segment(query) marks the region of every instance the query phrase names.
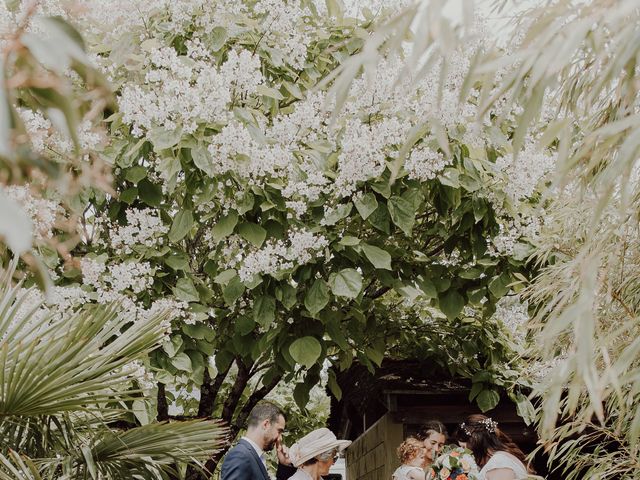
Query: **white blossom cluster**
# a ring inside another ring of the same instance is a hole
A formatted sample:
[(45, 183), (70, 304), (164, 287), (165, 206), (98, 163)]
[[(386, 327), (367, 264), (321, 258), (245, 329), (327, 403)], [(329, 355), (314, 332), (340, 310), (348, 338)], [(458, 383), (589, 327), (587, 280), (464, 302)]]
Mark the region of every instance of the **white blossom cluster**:
[(542, 215), (534, 215), (516, 214), (512, 217), (501, 217), (499, 225), (500, 230), (499, 234), (488, 240), (488, 253), (493, 256), (506, 255), (513, 255), (516, 247), (521, 241), (535, 242), (539, 235), (542, 227)]
[(62, 209), (60, 203), (40, 197), (31, 189), (29, 185), (11, 186), (1, 187), (6, 196), (15, 201), (22, 206), (32, 221), (34, 237), (37, 241), (52, 237), (56, 221), (62, 213)]
[(503, 189), (508, 196), (515, 202), (531, 197), (536, 190), (541, 180), (547, 177), (554, 168), (556, 163), (556, 156), (544, 152), (537, 148), (534, 142), (530, 140), (516, 158), (511, 154), (498, 158), (495, 164), (496, 168), (504, 174), (505, 179)]
[(496, 309), (493, 318), (499, 321), (511, 332), (515, 339), (522, 343), (526, 333), (526, 326), (530, 319), (528, 311), (528, 302), (523, 300), (519, 295), (509, 295), (501, 298), (496, 305)]
[(105, 263), (105, 259), (100, 257), (93, 258), (85, 257), (80, 261), (82, 276), (83, 287), (61, 287), (60, 295), (66, 292), (67, 296), (74, 292), (81, 292), (85, 295), (79, 298), (87, 300), (91, 299), (103, 304), (114, 302), (119, 302), (124, 311), (132, 318), (141, 318), (147, 319), (156, 315), (165, 315), (164, 328), (168, 335), (171, 330), (171, 323), (180, 321), (190, 324), (195, 324), (198, 320), (196, 315), (191, 312), (187, 302), (177, 300), (169, 297), (156, 300), (146, 309), (136, 301), (136, 295), (152, 286), (155, 270), (148, 262), (138, 262), (134, 261)]
[(228, 84), (232, 81), (222, 76), (216, 67), (206, 60), (197, 60), (181, 57), (172, 47), (160, 47), (152, 50), (145, 64), (148, 69), (144, 79), (144, 84), (130, 83), (124, 86), (119, 100), (124, 122), (132, 125), (134, 135), (140, 136), (157, 126), (168, 134), (180, 127), (184, 133), (193, 133), (197, 128), (199, 123), (215, 123), (224, 121), (227, 117), (227, 105), (231, 99)]
[(229, 172), (233, 172), (237, 175), (248, 179), (259, 180), (265, 177), (276, 177), (284, 176), (287, 167), (290, 163), (291, 152), (277, 144), (267, 144), (254, 139), (246, 126), (234, 119), (218, 134), (213, 137), (208, 147), (208, 151), (212, 158), (211, 172), (219, 175)]
[(431, 148), (427, 144), (423, 144), (412, 149), (412, 150), (405, 162), (404, 168), (409, 173), (409, 178), (425, 181), (434, 179), (448, 164), (443, 154)]
[(224, 79), (228, 79), (228, 83), (231, 87), (233, 96), (253, 94), (259, 86), (266, 83), (261, 71), (261, 65), (259, 57), (244, 49), (239, 52), (232, 50), (228, 53), (227, 60), (220, 68), (220, 72)]
[(48, 325), (48, 319), (55, 319), (65, 315), (71, 314), (90, 300), (88, 293), (78, 286), (55, 286), (48, 289), (46, 296), (42, 291), (36, 288), (20, 288), (17, 293), (16, 300), (20, 305), (7, 329), (9, 331), (23, 321), (27, 315), (32, 315), (26, 326), (22, 328), (29, 331), (34, 334), (40, 329)]
[(141, 361), (137, 360), (129, 363), (123, 367), (119, 373), (123, 373), (133, 381), (137, 382), (140, 388), (145, 391), (151, 391), (156, 387), (156, 383), (152, 374)]
[(403, 143), (408, 132), (410, 125), (392, 117), (370, 125), (357, 120), (348, 121), (343, 132), (342, 145), (342, 151), (339, 157), (338, 168), (338, 174), (335, 180), (335, 193), (338, 197), (351, 195), (355, 192), (359, 183), (380, 176), (386, 167), (386, 158), (392, 154), (392, 147)]
[(328, 244), (328, 240), (322, 235), (317, 235), (309, 231), (300, 229), (292, 231), (286, 240), (268, 240), (261, 248), (247, 254), (242, 260), (238, 273), (240, 278), (243, 282), (252, 280), (256, 275), (273, 275), (281, 271), (305, 264), (317, 257)]
[[(119, 293), (130, 291), (135, 294), (143, 291), (151, 286), (153, 282), (153, 276), (155, 269), (147, 262), (138, 262), (133, 261), (127, 262), (111, 264), (103, 271), (100, 277), (100, 282), (95, 286), (101, 299), (105, 301), (113, 301), (119, 299)], [(96, 272), (92, 267), (91, 272)]]
[(262, 27), (265, 37), (265, 41), (279, 49), (282, 56), (282, 61), (288, 63), (296, 69), (303, 69), (306, 58), (308, 46), (311, 44), (313, 27), (304, 20), (309, 14), (308, 9), (300, 7), (300, 2), (295, 1), (271, 0), (259, 0), (254, 7), (254, 12), (262, 17)]
[(150, 208), (129, 208), (126, 212), (127, 224), (114, 226), (110, 234), (110, 245), (118, 253), (131, 254), (133, 246), (140, 245), (151, 247), (162, 244), (165, 234), (169, 231), (169, 227), (163, 224), (162, 220), (159, 216), (158, 211)]
[[(24, 108), (18, 108), (18, 113), (23, 121), (34, 151), (41, 154), (69, 155), (73, 152), (74, 146), (71, 138), (62, 133), (62, 129), (56, 129), (50, 120), (46, 118), (39, 112)], [(92, 151), (104, 143), (104, 133), (89, 122), (85, 120), (80, 123), (77, 128), (78, 141), (80, 148), (84, 151)]]
[(79, 261), (83, 278), (83, 284), (93, 292), (92, 298), (100, 303), (120, 302), (125, 309), (133, 311), (137, 309), (134, 301), (135, 295), (152, 286), (155, 269), (147, 262), (132, 261), (117, 263), (105, 263), (105, 259), (98, 257), (94, 258), (86, 257)]
[(177, 300), (173, 298), (160, 298), (162, 299), (155, 300), (147, 310), (141, 310), (140, 314), (144, 319), (156, 315), (166, 315), (167, 319), (165, 323), (166, 330), (170, 331), (171, 322), (177, 322), (181, 321), (187, 324), (195, 324), (197, 321), (197, 317), (190, 311), (188, 303), (183, 301)]

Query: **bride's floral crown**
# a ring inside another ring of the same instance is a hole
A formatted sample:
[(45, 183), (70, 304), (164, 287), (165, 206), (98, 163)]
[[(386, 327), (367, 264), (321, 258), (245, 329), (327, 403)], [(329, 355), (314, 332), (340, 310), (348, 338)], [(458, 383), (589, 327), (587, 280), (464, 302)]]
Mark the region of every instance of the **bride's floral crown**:
[[(476, 423), (481, 425), (485, 428), (487, 432), (491, 433), (495, 433), (498, 423), (489, 417)], [(470, 436), (472, 432), (469, 427), (464, 421), (460, 426), (460, 427), (466, 434)]]

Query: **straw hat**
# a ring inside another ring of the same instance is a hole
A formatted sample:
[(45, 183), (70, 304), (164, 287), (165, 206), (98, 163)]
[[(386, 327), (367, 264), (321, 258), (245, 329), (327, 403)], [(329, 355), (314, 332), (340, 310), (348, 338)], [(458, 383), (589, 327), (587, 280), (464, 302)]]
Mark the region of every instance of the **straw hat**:
[(341, 451), (350, 445), (352, 441), (346, 440), (338, 440), (334, 434), (327, 428), (320, 428), (311, 432), (292, 445), (289, 450), (289, 456), (294, 466), (298, 467), (307, 461), (325, 452), (335, 449)]

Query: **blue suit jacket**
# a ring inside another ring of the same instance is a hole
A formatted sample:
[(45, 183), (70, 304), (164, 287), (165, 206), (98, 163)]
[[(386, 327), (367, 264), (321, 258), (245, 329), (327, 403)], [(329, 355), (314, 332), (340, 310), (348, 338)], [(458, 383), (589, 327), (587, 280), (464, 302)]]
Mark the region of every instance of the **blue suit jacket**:
[[(241, 439), (236, 446), (227, 453), (223, 462), (221, 472), (221, 480), (271, 480), (265, 467), (254, 448), (245, 440)], [(286, 480), (295, 473), (296, 469), (283, 465), (279, 465), (276, 476), (277, 480)]]

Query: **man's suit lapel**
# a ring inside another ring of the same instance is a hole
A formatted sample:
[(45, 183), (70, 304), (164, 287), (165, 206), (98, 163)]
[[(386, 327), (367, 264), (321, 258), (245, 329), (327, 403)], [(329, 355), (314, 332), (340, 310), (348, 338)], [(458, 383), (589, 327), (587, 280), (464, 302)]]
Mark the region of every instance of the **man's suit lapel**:
[(242, 439), (238, 442), (243, 445), (249, 452), (252, 457), (257, 464), (265, 480), (271, 480), (265, 466), (258, 455), (255, 449), (245, 440)]

